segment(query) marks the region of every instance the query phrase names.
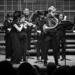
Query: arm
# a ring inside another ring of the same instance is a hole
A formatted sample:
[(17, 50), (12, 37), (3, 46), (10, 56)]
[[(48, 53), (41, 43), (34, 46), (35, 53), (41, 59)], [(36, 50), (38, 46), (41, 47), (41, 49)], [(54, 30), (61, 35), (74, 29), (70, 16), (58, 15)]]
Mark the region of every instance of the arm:
[(19, 26), (16, 25), (18, 24), (14, 24), (14, 26), (20, 33), (23, 28), (23, 24), (21, 24), (19, 28)]

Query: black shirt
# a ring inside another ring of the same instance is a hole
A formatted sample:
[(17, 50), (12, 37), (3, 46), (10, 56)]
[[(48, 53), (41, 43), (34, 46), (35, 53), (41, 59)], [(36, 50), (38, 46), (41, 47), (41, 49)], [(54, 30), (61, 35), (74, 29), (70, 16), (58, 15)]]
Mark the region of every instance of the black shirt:
[(44, 21), (46, 20), (38, 18), (35, 20), (36, 27), (37, 25), (37, 30), (41, 30), (43, 33), (43, 29)]
[(13, 23), (12, 28), (12, 30), (10, 31), (15, 32), (20, 32), (14, 27), (14, 23), (15, 24), (20, 27), (19, 23), (15, 20)]
[(7, 33), (9, 33), (8, 28), (11, 28), (12, 30), (13, 23), (8, 22), (8, 20), (5, 20), (4, 25), (5, 33), (9, 34)]

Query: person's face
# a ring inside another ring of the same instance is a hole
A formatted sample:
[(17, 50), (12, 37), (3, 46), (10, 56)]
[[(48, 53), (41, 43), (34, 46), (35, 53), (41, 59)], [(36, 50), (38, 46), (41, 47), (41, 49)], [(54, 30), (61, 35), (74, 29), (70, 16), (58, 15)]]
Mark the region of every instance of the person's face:
[(40, 15), (40, 18), (43, 19), (44, 17), (44, 15)]
[(24, 9), (24, 14), (27, 15), (29, 15), (29, 10), (27, 8), (25, 11)]
[(25, 21), (25, 17), (23, 16), (20, 20), (20, 22), (24, 22)]
[(60, 14), (59, 17), (60, 20), (63, 20), (63, 14)]
[(13, 17), (9, 17), (8, 20), (10, 23), (13, 22)]
[(48, 13), (53, 16), (55, 16), (56, 12), (54, 11), (49, 11)]

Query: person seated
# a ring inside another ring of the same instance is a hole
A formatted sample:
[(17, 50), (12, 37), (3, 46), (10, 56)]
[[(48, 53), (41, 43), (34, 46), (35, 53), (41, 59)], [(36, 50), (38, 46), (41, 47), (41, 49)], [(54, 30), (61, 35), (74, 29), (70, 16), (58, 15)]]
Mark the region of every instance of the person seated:
[(9, 61), (1, 61), (0, 64), (0, 72), (2, 75), (6, 75), (4, 74), (9, 75), (14, 75), (15, 74), (14, 69), (12, 65)]
[(52, 75), (70, 75), (69, 71), (63, 67), (61, 67), (63, 66), (59, 67), (54, 71)]
[(57, 67), (55, 63), (51, 62), (47, 64), (47, 73), (48, 75), (52, 75), (52, 74)]
[(69, 68), (70, 75), (75, 75), (75, 65), (74, 65)]
[(18, 69), (19, 75), (27, 75), (25, 74), (30, 75), (35, 75), (35, 73), (33, 67), (30, 63), (26, 62), (25, 62), (21, 64), (20, 65)]

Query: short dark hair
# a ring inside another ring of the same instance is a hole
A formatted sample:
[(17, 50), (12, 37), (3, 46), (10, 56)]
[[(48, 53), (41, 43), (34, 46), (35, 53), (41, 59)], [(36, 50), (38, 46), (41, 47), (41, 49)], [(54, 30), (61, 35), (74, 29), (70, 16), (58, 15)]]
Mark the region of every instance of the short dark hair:
[(42, 11), (37, 11), (38, 15), (44, 15), (44, 12)]

